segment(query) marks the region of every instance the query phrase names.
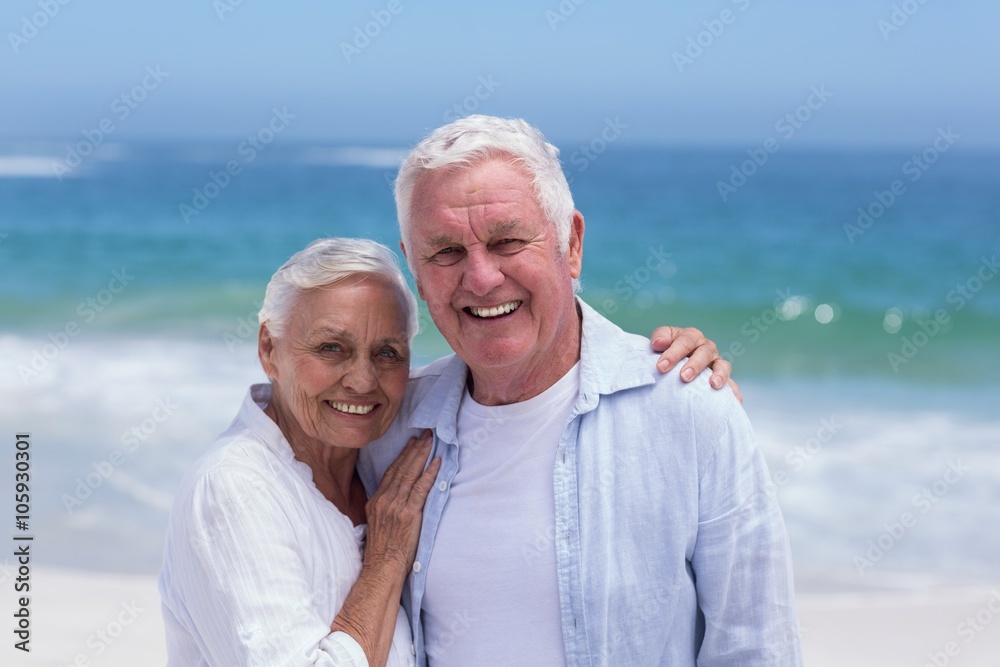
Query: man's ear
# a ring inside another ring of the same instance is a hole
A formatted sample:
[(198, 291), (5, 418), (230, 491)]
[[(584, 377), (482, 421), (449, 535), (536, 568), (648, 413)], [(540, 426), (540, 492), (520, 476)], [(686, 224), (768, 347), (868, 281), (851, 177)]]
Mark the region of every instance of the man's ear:
[(275, 341), (265, 323), (259, 327), (258, 338), (258, 356), (262, 367), (267, 377), (273, 380), (277, 379), (277, 371)]
[[(414, 271), (411, 266), (411, 272), (413, 275), (417, 288), (418, 294), (422, 300), (426, 301), (422, 289), (421, 284), (417, 276), (415, 270)], [(399, 245), (405, 261), (409, 262), (409, 260), (406, 248), (404, 244), (401, 239)]]
[(578, 279), (582, 273), (583, 240), (585, 227), (583, 214), (575, 210), (572, 217), (569, 241), (569, 246), (567, 252), (567, 261), (569, 265), (572, 278)]

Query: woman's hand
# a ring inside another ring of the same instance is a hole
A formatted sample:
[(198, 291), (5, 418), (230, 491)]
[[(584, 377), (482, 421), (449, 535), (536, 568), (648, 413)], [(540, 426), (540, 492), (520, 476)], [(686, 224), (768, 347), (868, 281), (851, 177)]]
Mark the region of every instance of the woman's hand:
[(378, 488), (366, 505), (368, 529), (362, 570), (343, 606), (331, 625), (331, 632), (343, 631), (352, 636), (362, 648), (371, 666), (384, 666), (392, 643), (404, 580), (412, 565), (420, 532), (424, 503), (440, 468), (441, 461), (438, 456), (424, 469), (432, 440), (430, 431), (426, 431), (418, 438), (412, 438), (385, 472)]
[(432, 435), (428, 429), (418, 438), (411, 438), (397, 458), (384, 473), (381, 483), (366, 505), (368, 525), (364, 563), (399, 566), (404, 573), (409, 571), (414, 559), (420, 532), (424, 503), (438, 473), (441, 463), (440, 457), (435, 457), (424, 470), (424, 464), (431, 449)]
[(731, 363), (721, 357), (714, 342), (706, 338), (699, 329), (691, 327), (685, 328), (669, 326), (663, 326), (656, 329), (651, 336), (653, 350), (662, 353), (656, 367), (662, 373), (666, 373), (685, 357), (690, 357), (681, 372), (681, 379), (685, 382), (690, 382), (706, 367), (711, 368), (713, 372), (709, 382), (713, 388), (719, 389), (728, 383), (739, 402), (743, 403), (743, 396), (736, 382), (730, 378), (732, 367)]

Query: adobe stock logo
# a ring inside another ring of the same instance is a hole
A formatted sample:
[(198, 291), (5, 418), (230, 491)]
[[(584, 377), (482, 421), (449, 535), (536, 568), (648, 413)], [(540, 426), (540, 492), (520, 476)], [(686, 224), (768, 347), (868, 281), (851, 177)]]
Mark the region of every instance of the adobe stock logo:
[[(578, 147), (570, 156), (570, 161), (579, 172), (583, 172), (607, 150), (609, 145), (617, 141), (629, 126), (621, 121), (619, 115), (613, 119), (605, 117), (605, 124), (600, 133), (589, 142)], [(572, 177), (569, 181), (572, 185)]]
[(363, 26), (355, 26), (352, 42), (340, 41), (339, 47), (343, 56), (348, 64), (372, 44), (405, 8), (399, 0), (390, 0), (383, 9), (371, 10), (370, 15), (373, 19), (366, 22)]
[[(864, 235), (907, 191), (907, 186), (902, 179), (894, 179), (885, 190), (873, 192), (873, 199), (866, 205), (857, 207), (857, 218), (855, 224), (843, 223), (843, 230), (848, 241), (853, 245), (857, 237)], [(938, 128), (936, 137), (928, 146), (918, 153), (915, 153), (900, 166), (901, 175), (908, 176), (911, 183), (916, 183), (940, 159), (942, 155), (950, 150), (961, 135), (953, 131), (951, 125), (946, 128)]]
[[(683, 73), (685, 67), (692, 65), (725, 33), (726, 27), (735, 23), (739, 15), (730, 9), (723, 9), (718, 14), (716, 18), (704, 20), (702, 24), (704, 29), (693, 35), (688, 36), (686, 46), (683, 52), (675, 50), (672, 54), (673, 61), (679, 72)], [(746, 11), (750, 6), (752, 0), (732, 0), (732, 4), (736, 5), (740, 11)]]
[(855, 555), (852, 560), (859, 576), (864, 576), (866, 570), (873, 568), (891, 549), (905, 537), (908, 532), (920, 523), (922, 516), (928, 513), (949, 494), (951, 488), (964, 478), (966, 474), (973, 469), (958, 459), (946, 462), (948, 466), (941, 476), (932, 483), (921, 488), (920, 492), (914, 495), (911, 500), (911, 506), (919, 512), (902, 511), (893, 522), (882, 523), (883, 532), (875, 538), (867, 540), (865, 553)]
[[(61, 180), (82, 164), (85, 159), (104, 143), (119, 127), (111, 116), (105, 116), (91, 128), (82, 130), (83, 140), (65, 146), (66, 154), (64, 160), (53, 160), (52, 165), (53, 173)], [(161, 84), (170, 74), (161, 70), (160, 65), (146, 67), (144, 75), (138, 84), (112, 100), (109, 110), (119, 122), (124, 122)]]
[(128, 460), (130, 454), (134, 453), (140, 446), (148, 442), (165, 422), (173, 416), (180, 406), (172, 402), (170, 397), (156, 399), (155, 406), (148, 416), (135, 424), (121, 434), (120, 441), (122, 447), (112, 450), (107, 457), (97, 461), (92, 461), (86, 475), (79, 476), (75, 479), (76, 485), (72, 493), (63, 493), (61, 499), (68, 513), (72, 513), (86, 501), (120, 467)]
[(190, 204), (182, 201), (177, 207), (182, 219), (188, 224), (205, 210), (242, 172), (243, 166), (251, 164), (289, 125), (297, 116), (291, 113), (284, 107), (280, 110), (275, 107), (272, 111), (272, 116), (268, 122), (254, 133), (248, 135), (236, 148), (236, 153), (243, 160), (231, 159), (218, 171), (210, 171), (206, 180), (201, 187), (192, 188), (193, 195)]
[(754, 176), (782, 146), (782, 139), (787, 142), (795, 136), (834, 95), (823, 83), (818, 86), (812, 86), (804, 102), (777, 119), (773, 126), (775, 131), (782, 138), (768, 137), (759, 148), (752, 148), (745, 150), (749, 158), (738, 164), (734, 163), (730, 167), (730, 176), (725, 180), (717, 180), (715, 185), (721, 201), (725, 202)]
[(121, 270), (113, 270), (105, 287), (78, 303), (75, 312), (82, 320), (70, 319), (58, 330), (50, 332), (47, 337), (48, 341), (32, 351), (32, 356), (27, 364), (22, 363), (18, 365), (17, 370), (22, 382), (27, 386), (32, 379), (40, 377), (50, 365), (70, 344), (84, 330), (84, 326), (92, 323), (110, 306), (135, 278), (123, 266)]
[(7, 37), (13, 51), (16, 55), (23, 46), (39, 34), (39, 31), (46, 27), (61, 11), (63, 7), (69, 4), (70, 0), (39, 0), (37, 5), (41, 11), (34, 12), (30, 17), (26, 15), (22, 17), (21, 29), (17, 32), (9, 31)]
[[(937, 336), (947, 332), (952, 321), (952, 313), (941, 307), (928, 320), (916, 319), (919, 330), (913, 332), (908, 336), (903, 336), (898, 348), (898, 353), (894, 351), (887, 352), (887, 360), (894, 373), (899, 373), (901, 368), (911, 362)], [(983, 256), (976, 271), (949, 291), (944, 299), (954, 306), (953, 311), (959, 313), (1000, 271), (1000, 264), (997, 260), (997, 256), (994, 254), (990, 257)]]
[(555, 31), (560, 24), (566, 22), (576, 11), (578, 7), (584, 4), (588, 0), (561, 0), (556, 10), (546, 10), (545, 17), (551, 30)]
[(888, 42), (890, 35), (901, 29), (921, 8), (928, 0), (905, 0), (900, 4), (894, 4), (888, 20), (881, 19), (877, 22), (877, 26), (882, 36), (884, 41)]

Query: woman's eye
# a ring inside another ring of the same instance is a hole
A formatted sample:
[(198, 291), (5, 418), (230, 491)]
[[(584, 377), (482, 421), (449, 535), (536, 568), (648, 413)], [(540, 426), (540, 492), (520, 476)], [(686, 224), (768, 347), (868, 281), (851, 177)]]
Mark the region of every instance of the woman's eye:
[(332, 343), (327, 343), (320, 346), (320, 352), (339, 352), (344, 349), (338, 344)]
[(384, 348), (378, 352), (379, 356), (384, 358), (391, 359), (395, 359), (399, 358), (399, 354), (395, 350), (391, 348)]

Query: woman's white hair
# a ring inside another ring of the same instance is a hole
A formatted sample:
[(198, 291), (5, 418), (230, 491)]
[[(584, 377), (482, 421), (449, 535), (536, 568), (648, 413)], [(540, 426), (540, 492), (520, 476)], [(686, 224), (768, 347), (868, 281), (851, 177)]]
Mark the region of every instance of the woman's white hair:
[(560, 250), (563, 254), (568, 250), (574, 204), (568, 184), (558, 159), (558, 149), (546, 141), (541, 132), (522, 119), (510, 119), (481, 115), (471, 115), (434, 130), (410, 152), (400, 167), (394, 191), (401, 238), (407, 251), (407, 262), (413, 271), (413, 253), (410, 235), (413, 192), (418, 179), (426, 172), (438, 169), (469, 167), (481, 161), (493, 158), (508, 158), (531, 177), (536, 199), (543, 212), (555, 228)]
[(396, 289), (404, 304), (407, 338), (411, 343), (418, 330), (417, 302), (399, 266), (396, 256), (388, 247), (371, 240), (351, 238), (323, 238), (312, 242), (307, 247), (293, 255), (270, 279), (258, 317), (260, 325), (266, 324), (272, 336), (280, 337), (298, 296), (302, 292), (336, 283), (349, 277), (367, 274), (385, 276)]

